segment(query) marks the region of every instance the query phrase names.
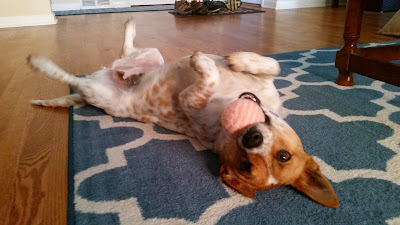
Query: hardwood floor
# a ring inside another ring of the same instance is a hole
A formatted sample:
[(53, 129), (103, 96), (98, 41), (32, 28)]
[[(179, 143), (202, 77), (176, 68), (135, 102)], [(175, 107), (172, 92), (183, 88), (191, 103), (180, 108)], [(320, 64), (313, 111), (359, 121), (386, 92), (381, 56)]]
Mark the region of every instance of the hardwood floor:
[[(189, 54), (196, 50), (216, 54), (225, 55), (235, 51), (252, 51), (262, 54), (269, 54), (324, 47), (341, 46), (345, 13), (345, 7), (332, 9), (331, 7), (276, 11), (265, 9), (265, 13), (204, 17), (186, 19), (178, 18), (166, 12), (145, 12), (67, 16), (58, 17), (58, 25), (0, 29), (0, 199), (0, 224), (66, 224), (67, 212), (67, 166), (68, 144), (68, 109), (35, 107), (29, 104), (29, 100), (35, 98), (51, 98), (69, 93), (68, 87), (46, 78), (30, 70), (24, 61), (28, 54), (35, 53), (47, 56), (67, 71), (76, 74), (92, 73), (103, 65), (108, 66), (119, 54), (123, 39), (123, 24), (128, 17), (132, 15), (136, 17), (138, 34), (136, 41), (138, 46), (159, 48), (167, 62)], [(383, 13), (365, 12), (363, 28), (360, 43), (394, 40), (395, 37), (378, 35), (377, 31), (387, 22), (394, 13)]]

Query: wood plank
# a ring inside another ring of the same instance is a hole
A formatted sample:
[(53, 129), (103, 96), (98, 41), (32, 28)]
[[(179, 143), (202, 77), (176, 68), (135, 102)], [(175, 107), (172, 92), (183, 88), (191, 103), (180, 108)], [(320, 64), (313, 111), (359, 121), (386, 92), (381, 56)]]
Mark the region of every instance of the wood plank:
[(371, 58), (379, 59), (382, 60), (387, 61), (400, 60), (400, 44), (393, 44), (395, 45), (381, 46), (371, 47), (359, 49), (359, 53), (364, 56)]
[(376, 79), (393, 85), (400, 86), (400, 65), (396, 64), (386, 61), (369, 58), (362, 55), (356, 54), (350, 56), (349, 70), (355, 73), (358, 73), (368, 77)]
[[(76, 74), (90, 73), (102, 66), (108, 66), (119, 53), (123, 38), (123, 25), (127, 18), (133, 15), (136, 19), (138, 33), (136, 42), (139, 47), (158, 47), (168, 62), (200, 50), (207, 53), (226, 55), (234, 51), (251, 51), (263, 54), (269, 54), (324, 47), (342, 46), (343, 42), (342, 35), (345, 11), (344, 6), (334, 9), (328, 7), (277, 11), (265, 9), (265, 13), (179, 19), (166, 12), (144, 12), (66, 16), (57, 17), (58, 25), (0, 29), (0, 184), (0, 224), (66, 224), (67, 182), (68, 109), (43, 108), (31, 106), (28, 101), (33, 98), (51, 98), (67, 94), (69, 89), (65, 86), (33, 72), (25, 65), (25, 57), (32, 52), (50, 57), (56, 63), (67, 71)], [(390, 19), (393, 13), (381, 13), (365, 12), (363, 29), (359, 43), (395, 40), (395, 37), (378, 35), (377, 31)]]

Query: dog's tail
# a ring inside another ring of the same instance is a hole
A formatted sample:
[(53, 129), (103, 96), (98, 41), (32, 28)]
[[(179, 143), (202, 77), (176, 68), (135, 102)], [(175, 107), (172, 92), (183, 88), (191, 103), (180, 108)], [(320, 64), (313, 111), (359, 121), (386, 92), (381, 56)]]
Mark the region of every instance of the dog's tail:
[(67, 107), (75, 105), (80, 105), (85, 104), (85, 102), (82, 97), (78, 94), (71, 94), (73, 95), (69, 95), (58, 98), (46, 100), (31, 100), (31, 103), (37, 105), (49, 107)]
[(73, 87), (77, 86), (79, 82), (79, 78), (66, 72), (59, 67), (50, 60), (44, 57), (32, 55), (27, 56), (27, 61), (33, 68), (38, 70), (43, 73), (49, 77), (67, 84), (72, 87)]

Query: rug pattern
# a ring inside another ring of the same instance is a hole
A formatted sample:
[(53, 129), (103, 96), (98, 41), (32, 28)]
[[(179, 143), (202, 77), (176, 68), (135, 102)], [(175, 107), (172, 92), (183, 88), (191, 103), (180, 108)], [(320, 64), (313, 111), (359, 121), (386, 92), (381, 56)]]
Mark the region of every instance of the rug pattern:
[(319, 164), (324, 174), (331, 182), (342, 205), (337, 209), (330, 209), (317, 204), (290, 187), (280, 187), (265, 191), (256, 192), (254, 200), (244, 197), (224, 185), (218, 177), (219, 163), (217, 156), (205, 149), (195, 140), (154, 125), (137, 122), (133, 120), (108, 116), (101, 110), (91, 106), (75, 107), (72, 111), (70, 153), (70, 197), (69, 224), (284, 224), (400, 224), (400, 88), (361, 76), (355, 75), (355, 86), (351, 88), (334, 85), (337, 73), (334, 63), (337, 47), (271, 55), (281, 63), (282, 71), (275, 83), (281, 95), (284, 108), (282, 112), (291, 126), (296, 130), (303, 142), (304, 148)]

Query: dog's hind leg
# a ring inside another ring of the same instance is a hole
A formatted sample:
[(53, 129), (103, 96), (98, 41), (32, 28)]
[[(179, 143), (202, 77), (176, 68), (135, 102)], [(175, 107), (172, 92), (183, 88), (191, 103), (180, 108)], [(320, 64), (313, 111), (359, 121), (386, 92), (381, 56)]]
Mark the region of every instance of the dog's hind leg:
[(269, 77), (274, 77), (280, 73), (280, 67), (278, 62), (274, 59), (269, 57), (265, 57), (255, 53), (251, 52), (237, 52), (230, 54), (227, 58), (230, 69), (237, 72), (247, 72), (254, 75)]
[(46, 100), (31, 100), (31, 103), (37, 105), (45, 106), (50, 107), (67, 107), (75, 105), (80, 105), (85, 103), (84, 99), (78, 94), (71, 94), (73, 95), (69, 95), (58, 98)]
[(125, 24), (125, 31), (124, 42), (122, 50), (121, 57), (125, 57), (125, 56), (129, 55), (136, 50), (134, 46), (133, 47), (133, 42), (136, 36), (136, 25), (135, 21), (133, 17), (131, 17)]
[(214, 61), (201, 52), (195, 52), (191, 57), (190, 64), (196, 71), (200, 75), (197, 81), (193, 84), (180, 93), (179, 98), (180, 103), (184, 110), (188, 113), (194, 110), (204, 108), (207, 104), (210, 98), (215, 91), (218, 84), (220, 80), (219, 72)]

